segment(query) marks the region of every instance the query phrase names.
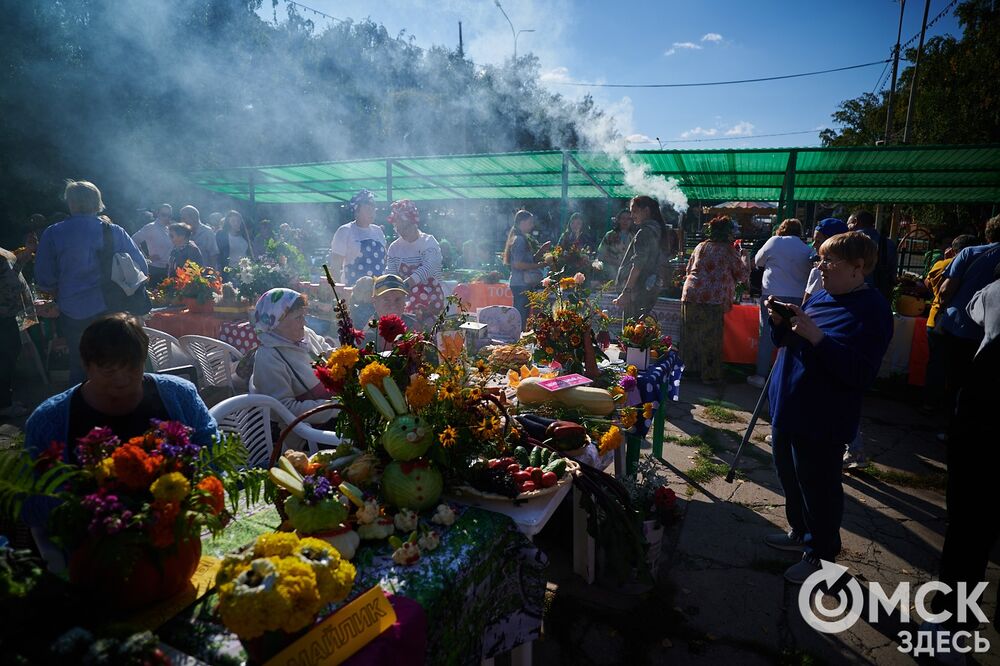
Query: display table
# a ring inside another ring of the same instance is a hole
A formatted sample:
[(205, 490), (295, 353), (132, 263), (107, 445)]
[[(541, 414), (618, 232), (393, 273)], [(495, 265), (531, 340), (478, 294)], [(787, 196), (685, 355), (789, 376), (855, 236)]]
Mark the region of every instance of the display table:
[(177, 338), (186, 335), (199, 335), (220, 340), (233, 346), (245, 354), (258, 345), (257, 338), (245, 314), (193, 313), (184, 309), (160, 309), (152, 311), (146, 319), (146, 326), (169, 334)]
[[(390, 546), (385, 542), (364, 542), (353, 560), (358, 572), (352, 593), (345, 604), (376, 584), (396, 598), (415, 602), (424, 613), (401, 614), (396, 639), (372, 642), (347, 663), (413, 663), (412, 654), (404, 653), (413, 643), (412, 629), (423, 629), (428, 663), (475, 663), (532, 642), (540, 632), (547, 560), (505, 515), (480, 509), (459, 507), (457, 521), (450, 527), (433, 526), (441, 535), (440, 546), (409, 567), (393, 565)], [(157, 631), (164, 643), (210, 664), (246, 658), (238, 638), (223, 627), (215, 614), (216, 596), (212, 592)], [(250, 542), (256, 535), (275, 530), (280, 522), (275, 508), (268, 506), (236, 519), (218, 539), (204, 541), (204, 554), (218, 557)], [(370, 650), (379, 650), (374, 660)]]

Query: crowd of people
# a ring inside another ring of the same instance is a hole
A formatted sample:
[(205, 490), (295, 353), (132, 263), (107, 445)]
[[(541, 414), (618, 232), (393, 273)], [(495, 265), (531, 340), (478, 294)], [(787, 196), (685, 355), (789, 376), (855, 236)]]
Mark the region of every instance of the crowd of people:
[[(839, 553), (843, 504), (842, 469), (864, 463), (860, 419), (864, 392), (873, 384), (893, 334), (893, 319), (885, 288), (895, 270), (896, 245), (877, 231), (874, 216), (862, 209), (844, 221), (831, 217), (816, 223), (811, 246), (798, 219), (785, 219), (751, 258), (735, 240), (729, 217), (715, 217), (688, 259), (681, 299), (681, 349), (689, 372), (705, 383), (721, 382), (723, 321), (737, 284), (747, 280), (752, 267), (763, 271), (759, 321), (761, 343), (751, 384), (768, 392), (774, 462), (790, 531), (766, 537), (767, 545), (804, 554), (784, 575), (797, 584)], [(216, 428), (195, 388), (184, 380), (143, 373), (149, 343), (138, 318), (109, 309), (109, 295), (117, 287), (109, 267), (120, 258), (155, 283), (190, 260), (222, 269), (258, 255), (271, 239), (291, 231), (263, 224), (253, 238), (241, 213), (212, 214), (207, 225), (193, 205), (181, 207), (178, 222), (166, 203), (132, 236), (105, 217), (101, 191), (90, 182), (76, 181), (65, 186), (68, 216), (45, 229), (35, 246), (1, 254), (0, 279), (0, 418), (24, 413), (12, 399), (11, 380), (20, 345), (18, 316), (33, 298), (23, 274), (30, 261), (38, 288), (52, 295), (59, 308), (59, 330), (69, 346), (71, 389), (44, 402), (27, 423), (27, 445), (39, 449), (54, 439), (68, 441), (96, 424), (110, 425), (122, 438), (143, 431), (150, 418), (179, 418), (204, 434)], [(1000, 318), (1000, 219), (998, 215), (985, 224), (985, 244), (968, 235), (956, 237), (940, 258), (927, 264), (925, 279), (933, 298), (928, 324), (930, 345), (926, 406), (948, 411), (951, 425), (941, 439), (948, 442), (948, 528), (941, 567), (942, 581), (981, 581), (998, 530), (994, 520), (985, 530), (976, 508), (986, 505), (995, 447), (974, 447), (987, 432), (988, 396), (997, 373)], [(630, 317), (650, 312), (664, 285), (663, 259), (675, 256), (676, 246), (654, 198), (637, 196), (619, 213), (595, 250), (582, 215), (573, 215), (558, 244), (565, 262), (557, 268), (551, 260), (552, 244), (536, 242), (534, 214), (517, 210), (503, 248), (515, 308), (528, 320), (528, 293), (541, 285), (546, 270), (582, 271), (613, 284), (616, 305)], [(327, 257), (335, 278), (352, 289), (350, 308), (360, 322), (395, 313), (415, 329), (428, 328), (445, 307), (442, 283), (443, 245), (422, 229), (420, 212), (410, 200), (393, 201), (387, 221), (397, 236), (390, 244), (375, 217), (375, 195), (363, 189), (350, 201), (354, 219), (336, 230)], [(259, 296), (251, 318), (259, 340), (249, 389), (275, 397), (299, 415), (331, 397), (312, 371), (314, 357), (331, 350), (331, 342), (305, 325), (309, 297), (290, 288), (274, 288)], [(941, 594), (936, 602), (943, 609), (955, 601)], [(824, 408), (822, 427), (817, 427), (817, 406)], [(330, 417), (321, 413), (312, 419), (320, 425)]]

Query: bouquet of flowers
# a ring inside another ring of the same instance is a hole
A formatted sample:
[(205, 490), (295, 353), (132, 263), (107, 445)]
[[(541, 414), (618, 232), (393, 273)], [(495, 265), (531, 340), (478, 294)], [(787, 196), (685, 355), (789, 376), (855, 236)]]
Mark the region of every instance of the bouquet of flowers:
[(238, 555), (226, 555), (215, 578), (219, 588), (219, 613), (224, 624), (242, 639), (251, 641), (269, 632), (296, 633), (310, 626), (325, 607), (345, 599), (352, 589), (356, 574), (355, 567), (326, 542), (315, 538), (300, 538), (291, 533), (276, 533), (259, 536), (251, 549)]
[(662, 483), (659, 473), (659, 464), (652, 456), (645, 456), (638, 462), (635, 474), (625, 476), (621, 480), (631, 500), (634, 507), (642, 521), (655, 521), (660, 525), (668, 525), (675, 519), (676, 497), (674, 491)]
[(206, 447), (191, 440), (191, 429), (176, 421), (154, 421), (152, 427), (144, 434), (123, 442), (108, 428), (96, 428), (69, 447), (56, 441), (34, 461), (24, 449), (7, 450), (0, 458), (0, 507), (17, 516), (28, 497), (34, 502), (55, 504), (48, 519), (51, 540), (69, 554), (70, 581), (100, 591), (102, 597), (121, 607), (135, 607), (176, 594), (190, 578), (200, 558), (200, 533), (205, 529), (215, 534), (222, 530), (229, 517), (225, 504), (227, 494), (234, 506), (242, 490), (249, 501), (271, 493), (260, 470), (246, 470), (247, 451), (238, 438), (227, 436)]
[(226, 274), (230, 281), (237, 287), (242, 298), (251, 303), (255, 303), (260, 295), (273, 288), (291, 288), (297, 281), (297, 277), (294, 271), (288, 267), (288, 263), (282, 264), (272, 258), (264, 258), (254, 261), (245, 257), (240, 259), (238, 269), (226, 268)]
[(528, 328), (534, 332), (534, 340), (537, 346), (533, 356), (535, 362), (543, 364), (559, 363), (567, 372), (584, 374), (587, 370), (587, 358), (592, 353), (594, 362), (607, 357), (597, 343), (595, 330), (606, 330), (609, 316), (598, 307), (600, 294), (593, 294), (585, 285), (586, 277), (580, 272), (571, 277), (545, 278), (542, 282), (542, 290), (528, 294), (533, 313), (528, 322)]
[(644, 351), (651, 348), (661, 340), (661, 330), (657, 319), (651, 315), (646, 315), (637, 319), (630, 319), (626, 321), (622, 332), (621, 341), (625, 346), (637, 348)]
[(590, 248), (574, 243), (566, 247), (559, 245), (543, 255), (543, 261), (552, 272), (570, 274), (576, 272), (589, 271), (593, 268), (592, 263)]
[(195, 299), (198, 303), (203, 304), (213, 300), (216, 294), (221, 294), (222, 288), (222, 278), (216, 270), (210, 267), (203, 267), (192, 261), (187, 261), (184, 266), (177, 269), (175, 275), (167, 278), (160, 283), (158, 290), (167, 296), (176, 300), (187, 299)]
[(911, 316), (921, 316), (926, 308), (926, 300), (932, 296), (920, 276), (910, 272), (902, 272), (893, 288), (891, 301), (894, 312)]

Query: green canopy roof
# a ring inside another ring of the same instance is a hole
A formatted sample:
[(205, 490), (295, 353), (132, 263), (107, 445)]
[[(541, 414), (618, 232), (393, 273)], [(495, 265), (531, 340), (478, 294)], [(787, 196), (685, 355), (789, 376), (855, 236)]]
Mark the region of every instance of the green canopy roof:
[[(992, 203), (1000, 200), (1000, 145), (979, 146), (945, 146), (636, 151), (627, 155), (628, 160), (651, 175), (674, 179), (689, 199), (701, 201), (737, 200), (890, 203)], [(211, 191), (259, 203), (347, 202), (358, 189), (369, 189), (382, 201), (408, 198), (417, 201), (465, 199), (542, 199), (627, 198), (639, 193), (626, 185), (622, 162), (606, 154), (575, 151), (548, 151), (499, 154), (384, 158), (291, 165), (228, 168), (197, 171), (190, 175), (196, 184)]]

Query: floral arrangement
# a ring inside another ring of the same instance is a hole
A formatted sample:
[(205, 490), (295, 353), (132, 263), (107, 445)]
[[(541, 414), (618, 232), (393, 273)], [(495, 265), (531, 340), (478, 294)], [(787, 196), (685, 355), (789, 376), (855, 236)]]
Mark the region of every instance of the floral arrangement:
[(588, 270), (592, 267), (590, 248), (574, 243), (566, 247), (558, 245), (551, 250), (543, 255), (543, 262), (553, 273), (570, 273)]
[(161, 282), (157, 289), (166, 296), (176, 300), (185, 299), (194, 299), (201, 303), (205, 303), (214, 299), (214, 296), (222, 293), (222, 278), (216, 270), (210, 267), (203, 267), (192, 261), (187, 261), (183, 267), (177, 268), (175, 275), (167, 278)]
[(219, 589), (219, 614), (225, 626), (245, 640), (261, 637), (267, 632), (295, 633), (310, 626), (325, 607), (345, 599), (352, 589), (356, 574), (355, 567), (326, 542), (315, 538), (300, 538), (291, 533), (276, 533), (259, 536), (252, 549), (242, 554), (225, 556), (215, 579)]
[(0, 511), (17, 516), (25, 500), (58, 502), (48, 519), (51, 540), (71, 554), (90, 552), (93, 560), (114, 563), (124, 576), (144, 557), (165, 558), (191, 543), (199, 546), (202, 529), (217, 535), (228, 521), (227, 496), (234, 508), (242, 491), (249, 502), (270, 498), (272, 490), (258, 470), (246, 470), (247, 451), (237, 437), (226, 436), (206, 446), (192, 440), (190, 428), (176, 421), (154, 421), (147, 433), (122, 442), (109, 428), (96, 428), (69, 446), (57, 441), (34, 460), (23, 448), (4, 451), (0, 457)]
[(257, 260), (252, 260), (246, 257), (241, 258), (236, 269), (230, 268), (225, 269), (226, 276), (238, 289), (241, 297), (245, 302), (254, 303), (260, 295), (273, 288), (289, 288), (297, 282), (297, 275), (289, 266), (287, 262), (283, 264), (273, 258), (266, 256)]
[(593, 352), (593, 361), (607, 358), (596, 342), (595, 330), (604, 330), (607, 326), (609, 316), (598, 307), (600, 293), (595, 295), (585, 286), (586, 278), (581, 272), (569, 277), (547, 277), (542, 282), (542, 290), (527, 294), (534, 313), (528, 320), (528, 328), (533, 331), (536, 348), (532, 358), (536, 363), (549, 364), (556, 361), (569, 373), (586, 373), (587, 356)]
[(646, 350), (651, 348), (661, 338), (661, 330), (657, 319), (651, 315), (646, 315), (638, 319), (630, 319), (626, 321), (622, 331), (621, 342), (626, 346)]
[(676, 495), (674, 491), (662, 483), (659, 471), (660, 465), (652, 456), (645, 456), (638, 462), (635, 473), (622, 478), (622, 484), (628, 493), (634, 507), (642, 521), (653, 520), (662, 525), (669, 525), (675, 519)]

